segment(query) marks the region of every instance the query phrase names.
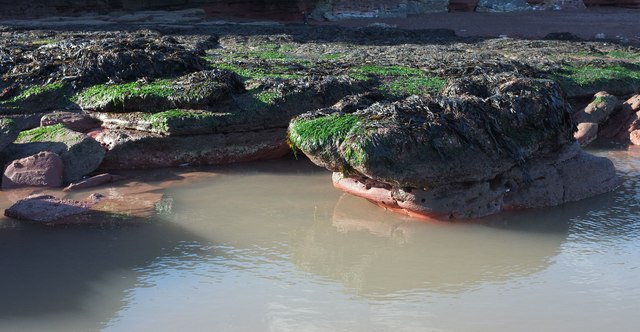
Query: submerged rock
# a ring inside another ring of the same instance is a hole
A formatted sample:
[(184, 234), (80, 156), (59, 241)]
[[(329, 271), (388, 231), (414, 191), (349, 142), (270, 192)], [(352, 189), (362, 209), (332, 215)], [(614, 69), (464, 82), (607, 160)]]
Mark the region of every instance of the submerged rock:
[(4, 212), (5, 216), (22, 220), (46, 224), (64, 223), (72, 217), (89, 213), (91, 208), (100, 202), (103, 196), (99, 194), (92, 194), (86, 200), (80, 201), (65, 199), (60, 199), (50, 195), (32, 195), (18, 201)]
[[(353, 194), (367, 198), (382, 206), (440, 218), (469, 218), (482, 216), (513, 208), (552, 206), (612, 190), (617, 184), (614, 166), (609, 160), (584, 154), (573, 141), (573, 127), (570, 117), (571, 109), (557, 84), (549, 80), (520, 78), (507, 80), (489, 80), (483, 91), (489, 92), (487, 98), (474, 95), (475, 88), (465, 91), (463, 86), (457, 86), (458, 97), (413, 96), (393, 103), (378, 103), (350, 113), (328, 109), (302, 115), (291, 122), (288, 133), (291, 143), (308, 155), (313, 162), (337, 173), (333, 180), (337, 187)], [(572, 168), (579, 168), (580, 180), (568, 175)]]

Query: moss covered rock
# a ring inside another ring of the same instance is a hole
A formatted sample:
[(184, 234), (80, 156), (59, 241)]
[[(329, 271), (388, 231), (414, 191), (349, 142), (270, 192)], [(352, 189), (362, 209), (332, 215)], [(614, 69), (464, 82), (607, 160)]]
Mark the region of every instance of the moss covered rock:
[(159, 112), (174, 108), (194, 108), (211, 106), (235, 93), (243, 92), (244, 87), (237, 75), (232, 72), (223, 70), (212, 70), (192, 73), (172, 80), (165, 79), (148, 82), (141, 82), (137, 81), (121, 84), (102, 84), (89, 87), (78, 94), (75, 99), (79, 106), (86, 110), (102, 112), (141, 112), (152, 113)]
[(394, 103), (379, 103), (352, 113), (335, 113), (327, 115), (323, 112), (306, 114), (293, 120), (289, 128), (289, 137), (291, 144), (300, 149), (317, 163), (334, 171), (353, 171), (379, 181), (400, 186), (423, 187), (444, 183), (485, 180), (490, 179), (527, 159), (537, 152), (554, 150), (572, 140), (572, 125), (569, 117), (571, 109), (565, 101), (557, 84), (549, 80), (518, 79), (488, 87), (496, 94), (485, 99), (470, 95), (455, 97), (411, 97)]

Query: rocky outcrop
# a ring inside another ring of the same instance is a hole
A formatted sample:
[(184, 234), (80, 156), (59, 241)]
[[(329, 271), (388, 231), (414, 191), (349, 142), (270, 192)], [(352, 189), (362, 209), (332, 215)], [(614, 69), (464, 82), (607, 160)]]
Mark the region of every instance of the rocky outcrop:
[(84, 134), (67, 129), (61, 124), (53, 126), (42, 127), (27, 131), (22, 132), (14, 144), (10, 146), (4, 151), (2, 159), (8, 162), (39, 153), (43, 151), (48, 151), (57, 154), (62, 158), (64, 166), (63, 179), (64, 182), (71, 182), (77, 180), (95, 170), (96, 170), (101, 163), (105, 155), (105, 151), (99, 143), (92, 138)]
[(616, 110), (606, 122), (601, 126), (601, 130), (599, 132), (599, 136), (604, 138), (613, 139), (624, 142), (630, 142), (635, 145), (640, 145), (640, 131), (637, 130), (640, 129), (640, 95), (634, 95), (623, 103), (622, 103), (621, 107), (614, 109)]
[[(415, 96), (394, 103), (377, 103), (354, 112), (336, 112), (332, 109), (305, 114), (293, 120), (289, 128), (291, 143), (309, 156), (313, 162), (340, 174), (333, 177), (337, 187), (366, 198), (386, 207), (438, 218), (469, 218), (482, 216), (513, 208), (551, 206), (613, 190), (617, 184), (614, 167), (610, 161), (583, 153), (572, 141), (573, 127), (570, 119), (571, 109), (557, 84), (552, 81), (538, 79), (493, 77), (482, 90), (477, 86), (452, 83), (445, 91), (447, 97)], [(572, 168), (581, 168), (584, 178), (577, 180), (565, 174)], [(488, 97), (478, 98), (477, 92), (488, 93)]]
[(61, 187), (63, 183), (63, 161), (57, 154), (50, 152), (41, 152), (35, 155), (12, 161), (6, 168), (2, 180), (2, 189), (10, 189), (22, 187)]

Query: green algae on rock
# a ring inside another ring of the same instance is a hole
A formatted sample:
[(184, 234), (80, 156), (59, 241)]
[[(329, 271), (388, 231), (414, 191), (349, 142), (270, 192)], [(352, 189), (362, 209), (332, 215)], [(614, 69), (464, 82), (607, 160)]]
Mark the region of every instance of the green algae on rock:
[(80, 107), (86, 110), (104, 112), (142, 112), (153, 113), (168, 110), (174, 108), (195, 108), (215, 105), (218, 101), (229, 98), (232, 93), (239, 93), (245, 90), (237, 75), (229, 71), (219, 70), (211, 70), (192, 73), (172, 80), (164, 79), (146, 83), (137, 81), (121, 84), (103, 84), (90, 87), (76, 95), (74, 99)]

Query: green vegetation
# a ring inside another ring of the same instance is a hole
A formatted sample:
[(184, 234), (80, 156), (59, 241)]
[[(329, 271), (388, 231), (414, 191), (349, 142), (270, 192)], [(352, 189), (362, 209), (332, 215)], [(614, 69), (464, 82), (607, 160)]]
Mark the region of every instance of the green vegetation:
[(6, 101), (6, 103), (13, 103), (23, 101), (27, 99), (32, 96), (38, 95), (63, 89), (65, 86), (61, 83), (51, 83), (46, 85), (38, 86), (34, 86), (27, 89), (23, 91), (18, 95)]
[(54, 140), (59, 137), (65, 133), (65, 128), (63, 124), (55, 124), (57, 125), (39, 127), (34, 129), (23, 131), (18, 135), (17, 142), (26, 143), (38, 142), (42, 142)]
[(53, 39), (40, 39), (32, 42), (32, 45), (36, 46), (40, 46), (45, 45), (52, 44), (57, 42), (57, 40)]
[(614, 51), (610, 51), (608, 54), (609, 57), (619, 59), (636, 60), (640, 60), (640, 52), (624, 51), (620, 50), (616, 50)]
[(272, 91), (262, 91), (256, 95), (256, 98), (261, 102), (268, 105), (272, 105), (275, 104), (275, 101), (282, 97), (281, 96), (278, 92)]
[(562, 65), (562, 70), (551, 75), (555, 79), (566, 89), (577, 86), (581, 87), (590, 86), (606, 86), (607, 82), (615, 81), (634, 84), (632, 83), (640, 84), (640, 68), (632, 69), (616, 64), (610, 64), (605, 66), (599, 67), (592, 65), (587, 65), (581, 66), (573, 64)]
[(417, 77), (401, 78), (382, 86), (381, 90), (395, 96), (398, 96), (428, 94), (436, 94), (442, 91), (446, 81), (442, 78), (438, 77), (430, 77)]
[(117, 105), (123, 105), (125, 97), (145, 96), (168, 97), (174, 94), (176, 91), (168, 80), (161, 80), (146, 84), (137, 82), (133, 82), (121, 84), (106, 84), (96, 85), (86, 89), (77, 95), (75, 99), (78, 103), (85, 104), (103, 104), (108, 102), (112, 102)]
[(203, 58), (214, 68), (230, 70), (236, 73), (244, 80), (263, 78), (274, 78), (293, 79), (303, 77), (304, 75), (299, 74), (295, 68), (310, 66), (312, 63), (308, 60), (300, 56), (290, 53), (296, 49), (296, 44), (290, 43), (281, 44), (271, 43), (263, 43), (240, 49), (229, 49), (215, 50), (216, 53), (210, 53)]
[(351, 69), (351, 73), (357, 76), (367, 76), (371, 75), (382, 76), (422, 76), (425, 74), (423, 70), (408, 67), (400, 66), (385, 66), (365, 65), (357, 67)]
[(265, 78), (297, 79), (303, 77), (303, 75), (293, 73), (289, 73), (290, 71), (287, 67), (281, 66), (259, 67), (261, 68), (247, 67), (243, 67), (229, 63), (213, 63), (210, 65), (214, 68), (232, 71), (239, 75), (244, 81), (252, 79)]
[(145, 114), (143, 119), (150, 122), (152, 128), (157, 131), (161, 133), (165, 133), (169, 131), (169, 121), (201, 120), (211, 117), (211, 114), (204, 112), (190, 111), (178, 109), (173, 109), (157, 113), (149, 114)]
[(345, 56), (345, 54), (343, 53), (327, 53), (329, 54), (324, 54), (319, 57), (320, 60), (328, 61), (332, 60), (336, 60)]
[(598, 104), (607, 102), (608, 98), (607, 97), (599, 96), (597, 97), (591, 102), (594, 103)]
[(303, 145), (316, 145), (321, 146), (329, 144), (336, 139), (343, 139), (347, 134), (360, 128), (361, 119), (358, 116), (350, 114), (334, 114), (310, 120), (298, 120), (293, 122), (289, 136), (290, 144), (293, 149)]
[(401, 97), (416, 94), (436, 94), (441, 92), (445, 84), (445, 79), (437, 76), (431, 76), (422, 70), (403, 66), (384, 66), (367, 65), (353, 68), (352, 68), (349, 75), (353, 78), (359, 80), (369, 80), (374, 77), (383, 82), (378, 88), (384, 93), (394, 97)]

